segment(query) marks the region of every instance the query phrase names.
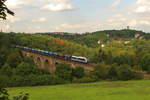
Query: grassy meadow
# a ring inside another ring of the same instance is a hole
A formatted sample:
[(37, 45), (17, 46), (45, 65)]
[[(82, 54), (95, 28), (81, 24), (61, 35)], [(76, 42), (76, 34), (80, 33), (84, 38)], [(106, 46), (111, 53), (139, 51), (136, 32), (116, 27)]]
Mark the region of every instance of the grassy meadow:
[(138, 81), (125, 81), (107, 82), (88, 83), (78, 84), (70, 84), (64, 85), (46, 86), (27, 87), (8, 88), (9, 93), (14, 96), (19, 94), (21, 92), (25, 92), (30, 94), (30, 99), (28, 100), (150, 100), (150, 80), (142, 80)]

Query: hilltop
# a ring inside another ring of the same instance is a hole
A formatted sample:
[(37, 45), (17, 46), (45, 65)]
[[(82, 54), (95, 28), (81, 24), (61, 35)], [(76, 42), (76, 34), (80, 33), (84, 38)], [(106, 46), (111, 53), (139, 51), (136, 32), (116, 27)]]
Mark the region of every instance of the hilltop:
[(60, 33), (62, 34), (56, 33), (39, 33), (42, 35), (48, 35), (53, 37), (67, 40), (78, 43), (84, 45), (86, 45), (90, 47), (97, 47), (99, 46), (97, 42), (100, 40), (104, 43), (107, 43), (105, 42), (116, 40), (114, 41), (124, 40), (128, 40), (138, 38), (150, 39), (150, 34), (140, 31), (134, 30), (129, 30), (125, 29), (123, 30), (109, 30), (99, 31), (88, 33), (79, 34), (65, 33)]

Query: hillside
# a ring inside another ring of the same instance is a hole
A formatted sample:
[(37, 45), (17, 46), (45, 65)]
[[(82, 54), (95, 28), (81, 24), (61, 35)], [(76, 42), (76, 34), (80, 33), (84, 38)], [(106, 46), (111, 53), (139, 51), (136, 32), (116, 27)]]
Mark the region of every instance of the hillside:
[(71, 35), (71, 33), (58, 34), (48, 33), (40, 33), (43, 35), (49, 35), (53, 37), (59, 38), (67, 40), (78, 43), (84, 45), (86, 45), (90, 47), (98, 47), (97, 41), (101, 40), (104, 43), (115, 40), (129, 40), (135, 38), (135, 37), (136, 34), (140, 34), (143, 38), (148, 39), (150, 39), (150, 34), (142, 32), (143, 31), (129, 30), (107, 30), (103, 31), (99, 31), (90, 33), (80, 34), (75, 34)]
[[(143, 75), (150, 73), (150, 41), (149, 39), (129, 37), (122, 37), (110, 36), (108, 37), (105, 32), (102, 33), (97, 32), (90, 34), (77, 35), (77, 40), (73, 35), (68, 38), (68, 34), (64, 39), (63, 36), (56, 37), (47, 35), (37, 34), (31, 34), (9, 33), (0, 33), (0, 86), (6, 87), (21, 86), (44, 85), (59, 84), (77, 82), (91, 82), (101, 80), (124, 80), (139, 79), (143, 79)], [(19, 49), (15, 48), (16, 45), (24, 46), (58, 53), (62, 55), (78, 56), (82, 56), (88, 58), (90, 62), (94, 65), (94, 71), (89, 73), (90, 74), (86, 74), (82, 66), (76, 66), (73, 70), (69, 64), (58, 64), (56, 67), (56, 73), (49, 73), (45, 70), (38, 69), (36, 64), (34, 63), (32, 58), (23, 56)], [(96, 42), (101, 39), (103, 47)], [(80, 37), (82, 44), (77, 41)], [(71, 40), (73, 36), (74, 40)], [(82, 40), (83, 37), (83, 42)]]

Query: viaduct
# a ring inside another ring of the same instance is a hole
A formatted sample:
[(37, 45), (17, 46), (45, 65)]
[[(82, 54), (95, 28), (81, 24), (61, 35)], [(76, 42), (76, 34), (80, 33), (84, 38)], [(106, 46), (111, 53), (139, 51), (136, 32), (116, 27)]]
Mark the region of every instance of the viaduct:
[(71, 65), (71, 67), (75, 68), (77, 66), (83, 67), (85, 71), (85, 72), (89, 72), (93, 71), (93, 65), (89, 64), (86, 64), (73, 61), (62, 59), (48, 56), (37, 53), (30, 52), (22, 50), (21, 51), (24, 56), (27, 56), (32, 57), (35, 63), (38, 67), (38, 68), (42, 69), (47, 70), (51, 73), (54, 73), (56, 69), (56, 65), (59, 63), (67, 63)]

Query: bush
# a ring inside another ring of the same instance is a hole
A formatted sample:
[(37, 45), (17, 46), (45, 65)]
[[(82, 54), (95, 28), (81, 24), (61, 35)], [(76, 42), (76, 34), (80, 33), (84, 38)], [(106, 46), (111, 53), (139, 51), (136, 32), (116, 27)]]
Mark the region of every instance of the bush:
[(94, 75), (100, 79), (106, 79), (107, 78), (108, 70), (108, 65), (104, 64), (106, 63), (102, 63), (97, 65), (96, 65), (94, 69)]
[(56, 68), (56, 75), (59, 75), (57, 76), (65, 80), (71, 81), (72, 79), (72, 69), (69, 64), (63, 63), (61, 63), (57, 65)]
[(128, 65), (121, 65), (119, 69), (118, 70), (118, 76), (120, 80), (130, 80), (134, 78), (134, 73), (130, 68)]
[(9, 95), (6, 89), (4, 89), (0, 87), (0, 100), (9, 100)]
[(119, 64), (117, 65), (127, 64), (131, 66), (134, 65), (134, 57), (132, 55), (126, 54), (125, 54), (118, 56), (114, 57), (114, 59), (113, 59), (115, 63)]
[(7, 87), (8, 86), (10, 81), (10, 77), (9, 77), (5, 75), (0, 75), (0, 87)]
[(33, 86), (46, 85), (51, 85), (65, 83), (65, 81), (57, 76), (55, 75), (38, 75), (40, 76), (34, 75), (30, 75), (30, 76), (26, 78), (26, 82), (30, 82), (30, 84), (28, 85)]
[(3, 65), (0, 71), (1, 76), (2, 75), (11, 76), (13, 73), (12, 68), (8, 65), (10, 64), (5, 63), (4, 66)]
[(4, 76), (0, 76), (0, 86), (3, 87), (14, 87), (18, 86), (16, 87), (21, 86), (35, 86), (46, 85), (50, 85), (61, 84), (66, 83), (66, 81), (55, 75), (29, 75), (24, 77), (16, 75), (15, 75), (11, 77)]
[(22, 92), (18, 95), (20, 96), (17, 96), (13, 97), (13, 100), (28, 100), (29, 98), (29, 94), (27, 93), (22, 93)]
[[(7, 90), (5, 89), (0, 87), (0, 100), (10, 100), (12, 99), (9, 99), (9, 95)], [(13, 100), (28, 100), (29, 98), (29, 94), (27, 93), (20, 93), (19, 96), (17, 96), (13, 97)]]
[(73, 77), (80, 78), (84, 77), (84, 68), (82, 67), (78, 67), (74, 68), (72, 73)]
[(141, 68), (145, 71), (149, 71), (150, 69), (150, 54), (147, 54), (143, 56), (140, 62), (140, 64)]
[(134, 72), (134, 79), (139, 80), (144, 78), (144, 77), (143, 73), (138, 72)]
[(84, 77), (82, 78), (74, 78), (72, 82), (77, 83), (87, 83), (96, 82), (97, 80), (97, 79), (89, 77)]
[(18, 75), (25, 76), (31, 74), (33, 70), (33, 66), (32, 66), (29, 64), (25, 62), (21, 62), (17, 67), (15, 71), (15, 74)]
[(108, 79), (113, 80), (118, 80), (117, 65), (118, 64), (113, 64), (110, 68), (108, 72), (108, 77), (107, 75)]

